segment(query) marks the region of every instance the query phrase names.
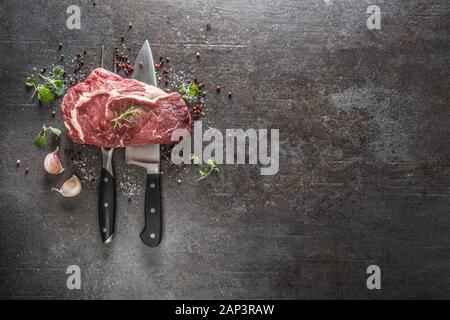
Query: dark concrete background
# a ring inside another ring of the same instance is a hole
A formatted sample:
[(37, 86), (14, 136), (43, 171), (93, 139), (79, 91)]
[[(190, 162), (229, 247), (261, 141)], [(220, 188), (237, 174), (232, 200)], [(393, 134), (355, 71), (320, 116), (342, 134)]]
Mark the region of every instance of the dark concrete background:
[[(309, 0), (305, 1), (98, 1), (94, 7), (91, 1), (29, 1), (7, 0), (0, 3), (0, 70), (0, 137), (2, 152), (0, 167), (0, 298), (149, 298), (153, 299), (240, 298), (448, 298), (450, 294), (450, 173), (449, 42), (450, 6), (448, 0), (412, 1)], [(108, 48), (118, 45), (123, 34), (133, 56), (148, 37), (155, 55), (170, 56), (174, 72), (196, 77), (207, 84), (207, 111), (203, 123), (219, 128), (280, 128), (281, 154), (279, 175), (262, 177), (255, 166), (221, 166), (220, 174), (200, 183), (195, 181), (196, 167), (167, 169), (163, 180), (164, 238), (159, 248), (147, 248), (138, 238), (143, 225), (143, 170), (123, 164), (123, 149), (115, 155), (119, 179), (117, 235), (110, 247), (100, 242), (97, 218), (97, 182), (100, 160), (97, 148), (73, 146), (66, 136), (60, 140), (65, 173), (52, 178), (42, 170), (43, 158), (53, 147), (39, 151), (32, 142), (43, 122), (62, 127), (61, 117), (51, 118), (50, 110), (58, 110), (58, 103), (39, 107), (22, 85), (32, 68), (58, 63), (58, 43), (63, 41), (65, 57), (87, 50), (86, 62), (97, 65), (101, 43)], [(68, 200), (48, 191), (75, 173), (83, 178), (84, 188), (80, 196)], [(82, 30), (69, 30), (65, 27), (66, 9), (72, 3), (82, 7)], [(382, 291), (366, 290), (366, 268), (373, 263), (382, 268)], [(75, 264), (82, 268), (82, 290), (67, 290), (65, 268)], [(382, 30), (366, 29), (367, 7), (371, 4), (382, 7)], [(224, 92), (217, 96), (212, 87), (221, 82)], [(229, 88), (236, 93), (231, 101), (225, 95)], [(16, 158), (23, 160), (20, 169), (15, 167)], [(30, 173), (24, 176), (24, 165), (30, 166)], [(202, 54), (199, 62), (195, 57), (196, 51)], [(131, 204), (126, 200), (133, 192)]]

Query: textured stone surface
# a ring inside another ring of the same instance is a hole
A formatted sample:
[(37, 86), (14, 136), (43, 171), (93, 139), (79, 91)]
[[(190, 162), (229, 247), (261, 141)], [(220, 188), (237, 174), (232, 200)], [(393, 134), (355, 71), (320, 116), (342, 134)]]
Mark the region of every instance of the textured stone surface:
[[(78, 1), (82, 11), (82, 30), (65, 29), (66, 9), (74, 1), (5, 1), (0, 4), (0, 102), (0, 137), (2, 152), (0, 159), (0, 298), (286, 298), (448, 298), (450, 294), (450, 166), (449, 51), (450, 6), (448, 1), (376, 1), (382, 11), (382, 30), (367, 30), (365, 11), (372, 1), (312, 1), (97, 1)], [(155, 55), (170, 56), (173, 69), (204, 81), (209, 91), (204, 123), (219, 128), (280, 128), (281, 154), (279, 175), (262, 177), (255, 166), (221, 166), (221, 174), (201, 183), (195, 182), (196, 167), (167, 171), (163, 180), (164, 236), (159, 248), (147, 248), (138, 238), (143, 225), (143, 170), (123, 164), (123, 149), (116, 152), (117, 175), (122, 184), (118, 191), (117, 237), (109, 247), (100, 242), (97, 218), (97, 181), (88, 180), (99, 176), (100, 154), (97, 148), (75, 146), (64, 136), (60, 145), (73, 153), (62, 153), (65, 173), (51, 178), (42, 171), (42, 160), (47, 151), (38, 150), (31, 142), (43, 123), (62, 126), (61, 118), (52, 119), (50, 111), (59, 105), (37, 106), (23, 86), (23, 81), (33, 68), (58, 63), (58, 43), (62, 41), (65, 57), (87, 50), (86, 62), (98, 66), (101, 43), (107, 47), (107, 61), (112, 61), (112, 48), (119, 44), (122, 34), (133, 58), (144, 40), (148, 37)], [(65, 200), (47, 190), (60, 184), (73, 173), (86, 177), (80, 197)], [(382, 291), (366, 290), (366, 267), (374, 263), (382, 268)], [(82, 289), (71, 291), (66, 288), (66, 268), (74, 263), (82, 269)], [(74, 163), (73, 156), (86, 160), (86, 168)], [(214, 93), (214, 83), (222, 84), (222, 95)], [(225, 96), (228, 90), (235, 91), (232, 101)], [(16, 159), (22, 159), (23, 167), (15, 168)], [(25, 177), (23, 166), (30, 166), (30, 173)], [(131, 204), (126, 200), (133, 192)]]

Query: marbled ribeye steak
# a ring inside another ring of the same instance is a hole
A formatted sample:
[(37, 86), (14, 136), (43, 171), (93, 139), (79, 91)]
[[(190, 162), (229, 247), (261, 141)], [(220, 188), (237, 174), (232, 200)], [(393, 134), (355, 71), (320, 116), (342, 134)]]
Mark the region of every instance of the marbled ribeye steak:
[[(139, 146), (149, 144), (171, 144), (171, 134), (176, 129), (185, 129), (191, 133), (191, 117), (188, 107), (179, 93), (167, 93), (153, 86), (145, 84), (133, 79), (125, 79), (118, 75), (101, 68), (92, 71), (85, 81), (78, 84), (69, 89), (63, 100), (61, 107), (64, 122), (67, 128), (69, 136), (75, 143), (84, 144), (90, 144), (101, 147), (109, 148), (125, 146)], [(118, 116), (125, 114), (131, 108), (138, 111), (131, 115), (115, 121)]]

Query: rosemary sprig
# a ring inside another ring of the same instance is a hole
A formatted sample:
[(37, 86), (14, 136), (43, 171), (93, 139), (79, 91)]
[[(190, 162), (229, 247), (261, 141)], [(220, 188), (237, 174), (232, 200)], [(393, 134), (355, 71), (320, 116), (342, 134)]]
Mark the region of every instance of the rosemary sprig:
[(119, 114), (120, 113), (115, 112), (115, 118), (111, 120), (114, 124), (113, 130), (114, 129), (119, 128), (125, 123), (129, 124), (130, 126), (134, 126), (134, 122), (130, 120), (130, 117), (137, 115), (140, 115), (142, 112), (140, 108), (137, 108), (133, 106), (124, 112)]

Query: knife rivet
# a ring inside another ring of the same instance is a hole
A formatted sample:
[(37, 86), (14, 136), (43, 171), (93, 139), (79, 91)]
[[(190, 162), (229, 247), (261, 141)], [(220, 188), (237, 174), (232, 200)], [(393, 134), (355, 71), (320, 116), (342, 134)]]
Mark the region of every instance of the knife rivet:
[(155, 211), (154, 207), (153, 209), (152, 207), (150, 210), (151, 213), (154, 213)]
[(108, 182), (108, 178), (105, 177), (103, 180), (105, 183)]
[(153, 232), (150, 236), (151, 238), (155, 238), (155, 234)]
[(104, 229), (103, 227), (102, 232), (106, 233), (107, 229), (105, 227)]
[(151, 183), (150, 186), (151, 188), (155, 188), (155, 184), (153, 183)]
[(104, 204), (105, 209), (107, 206), (108, 208), (108, 203), (106, 201)]

